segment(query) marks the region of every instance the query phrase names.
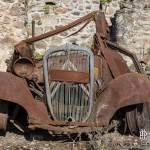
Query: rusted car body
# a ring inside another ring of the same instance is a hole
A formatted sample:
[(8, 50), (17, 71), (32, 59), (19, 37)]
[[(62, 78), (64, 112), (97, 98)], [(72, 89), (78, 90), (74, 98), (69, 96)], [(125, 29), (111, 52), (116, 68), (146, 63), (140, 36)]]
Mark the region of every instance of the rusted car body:
[[(123, 114), (121, 120), (125, 122), (131, 133), (137, 133), (142, 128), (148, 128), (149, 124), (149, 115), (148, 111), (150, 98), (150, 82), (144, 74), (139, 62), (134, 54), (127, 50), (111, 42), (109, 28), (102, 12), (97, 11), (89, 14), (69, 24), (47, 33), (24, 40), (15, 46), (14, 54), (6, 72), (0, 72), (0, 97), (1, 101), (0, 118), (0, 126), (1, 130), (6, 130), (7, 120), (11, 122), (19, 129), (23, 131), (42, 129), (54, 132), (88, 132), (103, 127), (108, 127), (111, 123), (114, 117), (119, 113)], [(38, 61), (34, 57), (32, 44), (40, 40), (56, 35), (80, 24), (85, 23), (80, 30), (70, 35), (78, 34), (90, 21), (94, 21), (96, 26), (96, 32), (93, 38), (93, 45), (89, 48), (84, 48), (78, 45), (69, 44), (55, 48), (50, 48), (45, 54), (42, 60)], [(129, 57), (133, 62), (135, 68), (134, 72), (130, 70), (122, 56), (123, 55)]]

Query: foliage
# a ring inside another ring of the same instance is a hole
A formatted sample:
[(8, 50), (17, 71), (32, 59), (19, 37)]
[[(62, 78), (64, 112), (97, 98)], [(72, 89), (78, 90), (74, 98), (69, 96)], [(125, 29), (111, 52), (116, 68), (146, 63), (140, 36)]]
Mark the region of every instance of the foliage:
[(49, 5), (45, 4), (43, 8), (45, 14), (49, 14)]
[(100, 0), (100, 2), (103, 6), (103, 4), (111, 2), (111, 0)]
[(43, 9), (45, 14), (49, 14), (50, 7), (55, 7), (56, 5), (56, 3), (54, 2), (45, 2), (45, 6), (44, 4)]
[(107, 149), (103, 146), (96, 149), (97, 150), (105, 150)]
[(35, 59), (38, 60), (42, 60), (43, 58), (43, 54), (36, 52), (35, 53)]

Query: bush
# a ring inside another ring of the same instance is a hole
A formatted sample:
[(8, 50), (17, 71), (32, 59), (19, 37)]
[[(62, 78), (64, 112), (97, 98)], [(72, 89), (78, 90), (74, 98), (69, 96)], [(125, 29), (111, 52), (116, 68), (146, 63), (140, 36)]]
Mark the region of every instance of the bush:
[(103, 4), (111, 2), (111, 0), (100, 0), (100, 2), (103, 6)]
[(43, 58), (43, 54), (36, 52), (34, 57), (35, 57), (36, 60), (42, 60)]

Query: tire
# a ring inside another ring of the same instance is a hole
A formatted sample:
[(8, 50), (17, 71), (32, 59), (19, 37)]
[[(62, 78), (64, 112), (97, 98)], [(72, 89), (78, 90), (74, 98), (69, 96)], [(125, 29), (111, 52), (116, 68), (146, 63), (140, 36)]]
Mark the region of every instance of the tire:
[(150, 131), (150, 103), (144, 103), (143, 106), (143, 108), (141, 116), (141, 120), (137, 119), (140, 121), (138, 123), (139, 129), (145, 129), (146, 131)]
[(5, 134), (7, 129), (8, 115), (8, 106), (7, 102), (0, 101), (0, 133), (1, 135)]
[(142, 103), (144, 104), (139, 104), (137, 105), (129, 111), (126, 112), (126, 123), (130, 133), (133, 135), (138, 135), (139, 137), (139, 133), (141, 129), (145, 129), (146, 131), (150, 131), (150, 103)]

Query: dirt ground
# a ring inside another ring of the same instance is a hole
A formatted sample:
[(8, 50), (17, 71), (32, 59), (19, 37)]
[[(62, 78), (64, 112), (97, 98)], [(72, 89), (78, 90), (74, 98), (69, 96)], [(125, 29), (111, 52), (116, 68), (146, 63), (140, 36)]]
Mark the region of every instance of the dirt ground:
[(42, 133), (37, 133), (23, 134), (17, 133), (10, 131), (8, 131), (5, 136), (1, 136), (0, 139), (0, 150), (150, 150), (150, 146), (140, 141), (138, 137), (136, 137), (128, 135), (125, 136), (121, 135), (117, 132), (105, 134), (103, 136), (95, 137), (91, 135), (88, 136), (89, 138), (83, 136), (79, 138), (66, 136), (58, 135), (56, 136)]

